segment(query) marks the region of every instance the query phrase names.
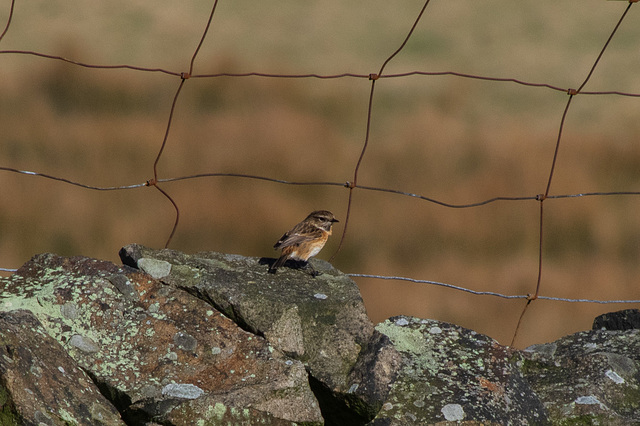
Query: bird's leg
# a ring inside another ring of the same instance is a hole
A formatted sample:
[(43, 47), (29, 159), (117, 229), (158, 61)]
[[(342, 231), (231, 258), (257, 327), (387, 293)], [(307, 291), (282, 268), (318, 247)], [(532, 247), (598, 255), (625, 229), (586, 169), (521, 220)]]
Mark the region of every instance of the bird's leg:
[(314, 278), (322, 274), (321, 273), (321, 272), (315, 270), (312, 265), (310, 261), (306, 261), (305, 264), (304, 268), (308, 270), (310, 270), (309, 273)]

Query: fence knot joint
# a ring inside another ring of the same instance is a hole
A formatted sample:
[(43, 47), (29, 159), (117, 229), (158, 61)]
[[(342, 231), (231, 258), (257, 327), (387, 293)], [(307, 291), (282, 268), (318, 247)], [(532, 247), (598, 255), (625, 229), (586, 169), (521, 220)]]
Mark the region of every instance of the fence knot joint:
[(346, 181), (344, 185), (344, 187), (348, 188), (349, 189), (354, 189), (356, 186), (355, 182), (352, 182)]
[(535, 198), (538, 201), (543, 201), (548, 197), (544, 194), (537, 194)]
[(379, 79), (380, 76), (378, 74), (372, 73), (370, 74), (369, 75), (369, 80), (374, 80), (374, 81)]
[(156, 186), (157, 184), (157, 180), (154, 178), (151, 179), (146, 181), (145, 186)]
[(189, 79), (191, 77), (190, 73), (186, 72), (182, 72), (180, 75), (181, 79), (184, 80)]
[(567, 93), (571, 96), (577, 95), (578, 93), (578, 91), (576, 89), (570, 88), (567, 91)]

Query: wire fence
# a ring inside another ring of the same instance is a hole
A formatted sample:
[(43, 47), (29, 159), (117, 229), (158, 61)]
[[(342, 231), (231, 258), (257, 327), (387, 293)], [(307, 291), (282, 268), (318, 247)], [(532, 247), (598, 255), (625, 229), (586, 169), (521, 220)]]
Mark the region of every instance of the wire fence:
[[(84, 68), (98, 70), (113, 70), (124, 69), (140, 73), (158, 73), (180, 79), (174, 92), (161, 143), (152, 163), (152, 177), (145, 181), (115, 186), (98, 186), (43, 172), (23, 170), (7, 165), (0, 165), (0, 171), (30, 178), (37, 177), (92, 191), (123, 191), (148, 187), (153, 187), (172, 205), (174, 214), (173, 223), (167, 232), (165, 247), (170, 247), (182, 220), (180, 203), (165, 185), (172, 182), (223, 177), (293, 186), (312, 186), (344, 188), (348, 193), (342, 231), (337, 249), (331, 256), (331, 260), (337, 257), (349, 240), (352, 218), (352, 207), (357, 203), (352, 195), (360, 190), (390, 196), (400, 196), (441, 206), (450, 209), (469, 209), (500, 202), (536, 201), (539, 205), (538, 221), (535, 225), (537, 232), (538, 265), (535, 290), (529, 294), (507, 294), (491, 291), (479, 291), (461, 286), (430, 280), (398, 276), (357, 273), (347, 274), (354, 278), (401, 281), (440, 287), (454, 291), (460, 291), (474, 295), (526, 301), (516, 325), (511, 344), (515, 343), (519, 328), (531, 303), (538, 300), (580, 303), (611, 304), (640, 304), (640, 299), (610, 300), (553, 297), (541, 294), (545, 261), (543, 250), (545, 239), (545, 207), (548, 200), (617, 196), (640, 196), (640, 191), (585, 192), (561, 194), (552, 193), (554, 176), (558, 168), (558, 153), (562, 146), (567, 117), (575, 98), (581, 95), (638, 98), (640, 93), (617, 91), (589, 91), (585, 89), (620, 27), (626, 19), (633, 5), (637, 0), (630, 1), (622, 10), (607, 39), (602, 41), (602, 48), (577, 88), (563, 87), (548, 83), (525, 81), (519, 79), (478, 75), (453, 71), (434, 72), (428, 71), (416, 71), (397, 73), (386, 73), (387, 66), (403, 51), (429, 8), (431, 0), (425, 1), (397, 49), (385, 59), (376, 73), (297, 74), (254, 72), (223, 72), (202, 74), (194, 72), (194, 66), (202, 46), (209, 36), (210, 30), (215, 27), (219, 2), (215, 0), (211, 6), (210, 13), (200, 39), (191, 57), (188, 70), (181, 71), (124, 64), (100, 64), (85, 62), (62, 56), (27, 50), (0, 50), (0, 62), (7, 57), (28, 57), (61, 62)], [(498, 196), (467, 203), (453, 203), (398, 188), (365, 185), (361, 183), (361, 169), (369, 151), (374, 118), (372, 111), (375, 105), (378, 88), (385, 80), (409, 78), (413, 76), (422, 76), (428, 78), (447, 76), (455, 78), (490, 82), (494, 84), (513, 84), (537, 90), (548, 90), (567, 94), (567, 100), (560, 119), (551, 163), (548, 167), (545, 191), (537, 194), (524, 194), (517, 196)], [(200, 173), (174, 177), (163, 177), (159, 165), (167, 147), (172, 143), (170, 136), (175, 120), (175, 112), (184, 87), (193, 79), (216, 79), (224, 77), (292, 80), (309, 79), (332, 80), (340, 79), (369, 80), (369, 87), (364, 134), (359, 155), (351, 170), (352, 176), (349, 181), (296, 181), (280, 179), (270, 176), (241, 173)], [(5, 36), (10, 33), (12, 21), (16, 12), (16, 1), (12, 0), (4, 29), (0, 36), (0, 47)], [(0, 271), (11, 272), (16, 270), (1, 264)]]

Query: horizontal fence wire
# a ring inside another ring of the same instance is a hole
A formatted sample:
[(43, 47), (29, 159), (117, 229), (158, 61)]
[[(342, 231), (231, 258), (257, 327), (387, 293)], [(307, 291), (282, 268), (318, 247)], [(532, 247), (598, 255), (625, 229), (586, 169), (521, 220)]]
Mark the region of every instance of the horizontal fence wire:
[[(86, 68), (98, 69), (129, 70), (153, 73), (162, 73), (170, 76), (184, 78), (217, 78), (226, 77), (237, 78), (256, 77), (286, 79), (322, 79), (326, 80), (352, 78), (370, 80), (400, 78), (414, 76), (424, 76), (428, 77), (449, 76), (492, 82), (514, 83), (518, 85), (537, 88), (545, 88), (569, 94), (576, 91), (575, 89), (553, 85), (548, 83), (541, 83), (525, 81), (520, 79), (495, 77), (451, 71), (416, 71), (378, 75), (374, 74), (343, 73), (335, 74), (318, 74), (314, 73), (298, 74), (293, 74), (258, 72), (251, 72), (237, 73), (225, 72), (202, 74), (192, 74), (160, 68), (153, 68), (123, 64), (115, 65), (93, 64), (78, 61), (59, 56), (24, 50), (0, 50), (0, 54), (29, 55), (47, 59), (53, 59)], [(617, 91), (588, 91), (582, 90), (578, 93), (585, 95), (616, 95), (628, 97), (640, 97), (640, 93)]]
[[(551, 188), (567, 113), (575, 96), (581, 95), (604, 96), (640, 97), (640, 93), (617, 91), (589, 91), (584, 89), (614, 36), (632, 6), (637, 0), (629, 2), (581, 84), (576, 88), (564, 87), (542, 82), (532, 82), (514, 78), (497, 77), (451, 71), (414, 71), (399, 73), (385, 73), (386, 66), (404, 49), (422, 18), (427, 13), (430, 0), (426, 0), (401, 43), (382, 63), (377, 73), (347, 73), (331, 74), (309, 73), (304, 74), (268, 73), (255, 71), (240, 73), (227, 72), (207, 73), (194, 73), (194, 63), (211, 27), (214, 23), (218, 1), (214, 0), (210, 14), (198, 44), (192, 54), (188, 71), (177, 71), (168, 69), (145, 67), (128, 64), (96, 64), (30, 50), (0, 50), (0, 56), (30, 56), (50, 61), (59, 61), (75, 66), (91, 69), (114, 70), (126, 70), (134, 72), (163, 74), (171, 78), (179, 78), (179, 83), (175, 91), (162, 143), (153, 163), (153, 177), (147, 181), (119, 186), (98, 186), (40, 172), (23, 170), (6, 166), (0, 166), (0, 171), (46, 179), (88, 190), (101, 191), (115, 191), (154, 187), (171, 203), (175, 212), (175, 220), (165, 246), (169, 246), (180, 222), (180, 207), (166, 188), (169, 183), (208, 178), (228, 178), (254, 180), (283, 185), (342, 187), (348, 191), (345, 220), (341, 237), (337, 249), (330, 260), (340, 252), (347, 237), (351, 215), (354, 191), (369, 191), (412, 198), (452, 209), (475, 208), (498, 202), (515, 202), (534, 201), (539, 203), (538, 244), (538, 268), (536, 288), (534, 294), (518, 295), (509, 295), (491, 291), (478, 291), (451, 284), (436, 281), (403, 277), (360, 273), (348, 273), (349, 277), (408, 282), (436, 286), (477, 296), (485, 296), (526, 301), (513, 334), (513, 344), (526, 311), (532, 300), (542, 300), (577, 303), (611, 304), (640, 303), (638, 299), (622, 300), (603, 300), (553, 297), (540, 294), (541, 277), (544, 269), (542, 253), (544, 238), (544, 201), (552, 199), (572, 199), (584, 197), (623, 196), (639, 196), (640, 191), (583, 192), (570, 194), (551, 194)], [(463, 203), (453, 203), (401, 189), (363, 185), (358, 182), (361, 164), (368, 152), (372, 118), (372, 110), (375, 104), (376, 82), (388, 79), (401, 79), (409, 77), (449, 77), (499, 83), (507, 83), (538, 89), (566, 93), (568, 97), (559, 125), (553, 158), (546, 182), (546, 192), (514, 196), (497, 196), (481, 200)], [(327, 181), (295, 181), (279, 179), (275, 177), (241, 173), (203, 173), (173, 177), (160, 177), (157, 166), (168, 143), (175, 107), (184, 85), (191, 79), (212, 79), (224, 78), (234, 78), (321, 79), (325, 80), (346, 79), (367, 79), (370, 83), (364, 138), (358, 158), (353, 168), (353, 179), (347, 182)], [(9, 31), (14, 13), (15, 0), (12, 0), (5, 28), (0, 35), (0, 43)], [(3, 272), (16, 272), (14, 268), (0, 268)]]
[[(542, 194), (524, 196), (498, 196), (476, 202), (456, 204), (447, 202), (423, 195), (404, 191), (397, 189), (359, 185), (353, 189), (367, 191), (389, 193), (418, 199), (446, 207), (458, 209), (477, 207), (501, 201), (540, 201)], [(200, 173), (191, 175), (169, 178), (159, 178), (156, 183), (166, 183), (205, 178), (220, 177), (228, 177), (252, 180), (257, 180), (295, 186), (329, 186), (351, 188), (351, 182), (312, 181), (293, 181), (263, 176), (240, 173)], [(128, 185), (103, 187), (90, 185), (64, 178), (43, 173), (35, 172), (0, 166), (0, 170), (58, 181), (83, 188), (98, 191), (107, 191), (137, 189), (150, 186), (150, 181)], [(601, 192), (589, 192), (570, 194), (562, 194), (548, 195), (546, 199), (559, 199), (601, 196), (640, 196), (640, 191), (615, 191)]]
[[(347, 276), (354, 278), (366, 278), (384, 280), (405, 281), (420, 284), (426, 284), (443, 287), (468, 293), (475, 295), (490, 296), (506, 299), (530, 299), (532, 295), (508, 295), (496, 292), (488, 291), (478, 291), (455, 285), (429, 280), (416, 279), (397, 276), (390, 276), (356, 273), (346, 273)], [(581, 303), (610, 304), (621, 304), (625, 303), (629, 304), (640, 303), (640, 300), (606, 300), (582, 299), (564, 298), (539, 295), (536, 297), (542, 300)]]

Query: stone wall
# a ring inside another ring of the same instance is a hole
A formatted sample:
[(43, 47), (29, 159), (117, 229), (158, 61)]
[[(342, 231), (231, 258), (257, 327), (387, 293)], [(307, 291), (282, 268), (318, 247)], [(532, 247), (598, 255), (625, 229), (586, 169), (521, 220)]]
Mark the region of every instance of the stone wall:
[(368, 318), (356, 283), (324, 261), (313, 260), (315, 268), (323, 274), (314, 278), (301, 269), (283, 268), (275, 275), (266, 273), (269, 260), (216, 253), (186, 254), (170, 250), (154, 250), (133, 244), (121, 250), (122, 265), (81, 257), (67, 258), (49, 254), (37, 255), (11, 277), (0, 279), (0, 425), (207, 425), (230, 424), (310, 425), (509, 424), (640, 424), (640, 340), (633, 310), (597, 319), (595, 328), (521, 351), (502, 346), (488, 337), (450, 323), (410, 317), (394, 317), (374, 326)]

